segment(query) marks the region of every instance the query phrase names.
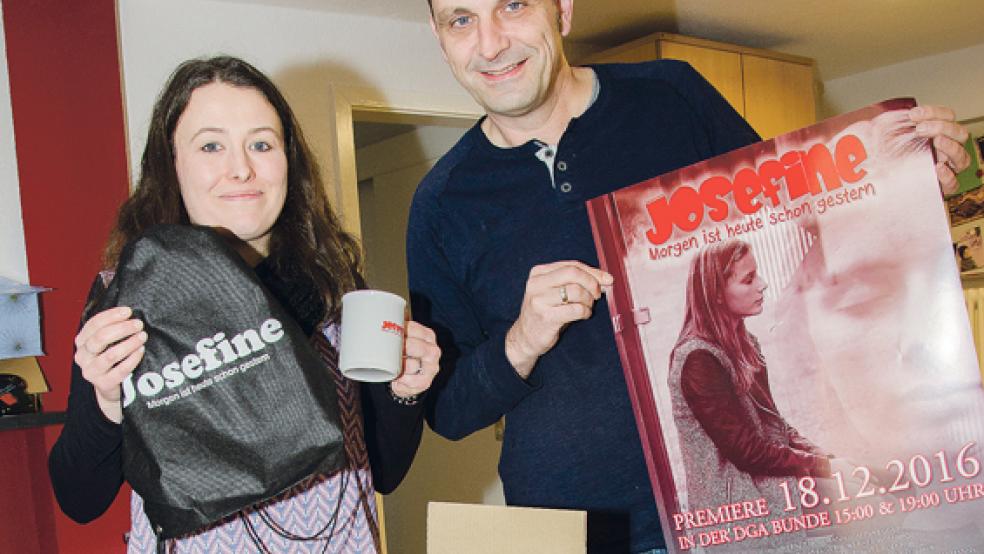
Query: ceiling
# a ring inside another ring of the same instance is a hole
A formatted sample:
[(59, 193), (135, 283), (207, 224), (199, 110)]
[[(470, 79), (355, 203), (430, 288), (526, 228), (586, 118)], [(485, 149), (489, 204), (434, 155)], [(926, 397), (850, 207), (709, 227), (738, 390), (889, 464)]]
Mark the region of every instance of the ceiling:
[[(827, 80), (891, 64), (984, 43), (984, 8), (967, 0), (579, 0), (575, 4), (574, 27), (570, 37), (569, 52), (575, 56), (607, 48), (653, 32), (671, 32), (759, 48), (771, 49), (815, 59), (821, 79)], [(272, 5), (329, 12), (392, 18), (409, 21), (426, 22), (428, 13), (424, 0), (227, 0), (235, 2)]]

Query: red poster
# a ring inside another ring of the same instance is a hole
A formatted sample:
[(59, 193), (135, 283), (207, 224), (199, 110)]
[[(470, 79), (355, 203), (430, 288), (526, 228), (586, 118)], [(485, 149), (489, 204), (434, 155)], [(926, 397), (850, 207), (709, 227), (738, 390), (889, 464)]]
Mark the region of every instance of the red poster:
[(963, 552), (984, 549), (984, 395), (930, 144), (916, 136), (907, 115), (912, 100), (890, 100), (592, 199), (588, 205), (602, 267), (616, 278), (607, 299), (670, 551), (893, 552)]

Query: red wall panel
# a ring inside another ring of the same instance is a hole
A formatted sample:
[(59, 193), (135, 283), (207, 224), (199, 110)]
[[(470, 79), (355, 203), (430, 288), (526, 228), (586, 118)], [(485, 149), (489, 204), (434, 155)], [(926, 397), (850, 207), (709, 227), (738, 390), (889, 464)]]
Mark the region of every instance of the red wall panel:
[[(30, 282), (54, 288), (42, 296), (43, 334), (46, 356), (38, 358), (53, 390), (44, 397), (46, 411), (65, 410), (72, 353), (72, 343), (88, 286), (99, 267), (100, 253), (118, 207), (128, 193), (124, 120), (116, 21), (116, 6), (113, 0), (66, 2), (62, 0), (2, 0), (16, 149)], [(0, 552), (122, 552), (121, 534), (129, 525), (124, 493), (107, 515), (83, 528), (63, 516), (54, 502), (46, 470), (46, 453), (57, 436), (57, 429), (3, 432), (0, 444), (11, 444), (11, 455), (0, 468), (0, 490), (9, 495), (0, 497)], [(13, 483), (5, 470), (17, 466)], [(12, 519), (5, 514), (25, 511)]]

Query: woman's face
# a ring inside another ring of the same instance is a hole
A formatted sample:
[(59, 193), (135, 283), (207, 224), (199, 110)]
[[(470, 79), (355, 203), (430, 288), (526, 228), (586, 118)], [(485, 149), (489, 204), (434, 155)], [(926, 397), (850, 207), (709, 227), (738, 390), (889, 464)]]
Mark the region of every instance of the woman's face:
[(726, 282), (724, 290), (724, 298), (726, 306), (733, 315), (742, 318), (762, 313), (764, 297), (763, 292), (767, 287), (767, 283), (757, 274), (757, 265), (751, 253), (747, 252), (733, 264), (731, 273)]
[(282, 128), (275, 109), (258, 90), (215, 82), (195, 89), (175, 128), (173, 139), (176, 171), (183, 201), (192, 223), (211, 227), (235, 236), (264, 257), (268, 254), (271, 230), (283, 207), (287, 190), (287, 165)]

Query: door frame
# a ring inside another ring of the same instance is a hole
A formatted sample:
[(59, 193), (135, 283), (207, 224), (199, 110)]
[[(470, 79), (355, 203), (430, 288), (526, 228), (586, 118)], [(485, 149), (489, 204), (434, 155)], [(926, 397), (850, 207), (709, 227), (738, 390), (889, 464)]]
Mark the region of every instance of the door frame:
[(384, 94), (374, 89), (331, 85), (331, 92), (334, 145), (334, 158), (332, 162), (332, 180), (328, 193), (334, 209), (340, 218), (344, 229), (355, 236), (361, 239), (361, 224), (353, 127), (354, 121), (367, 121), (385, 123), (442, 125), (466, 128), (471, 126), (484, 112), (466, 96), (460, 94), (448, 95), (407, 91)]
[[(327, 191), (329, 199), (345, 230), (361, 240), (361, 223), (356, 158), (353, 127), (354, 121), (368, 121), (386, 123), (442, 125), (468, 128), (484, 113), (476, 105), (460, 95), (440, 95), (411, 92), (399, 92), (386, 95), (372, 89), (331, 85), (330, 92), (332, 107), (331, 111), (334, 142), (334, 155), (331, 163), (332, 179)], [(377, 492), (376, 499), (382, 549), (382, 554), (387, 553), (383, 499)]]

